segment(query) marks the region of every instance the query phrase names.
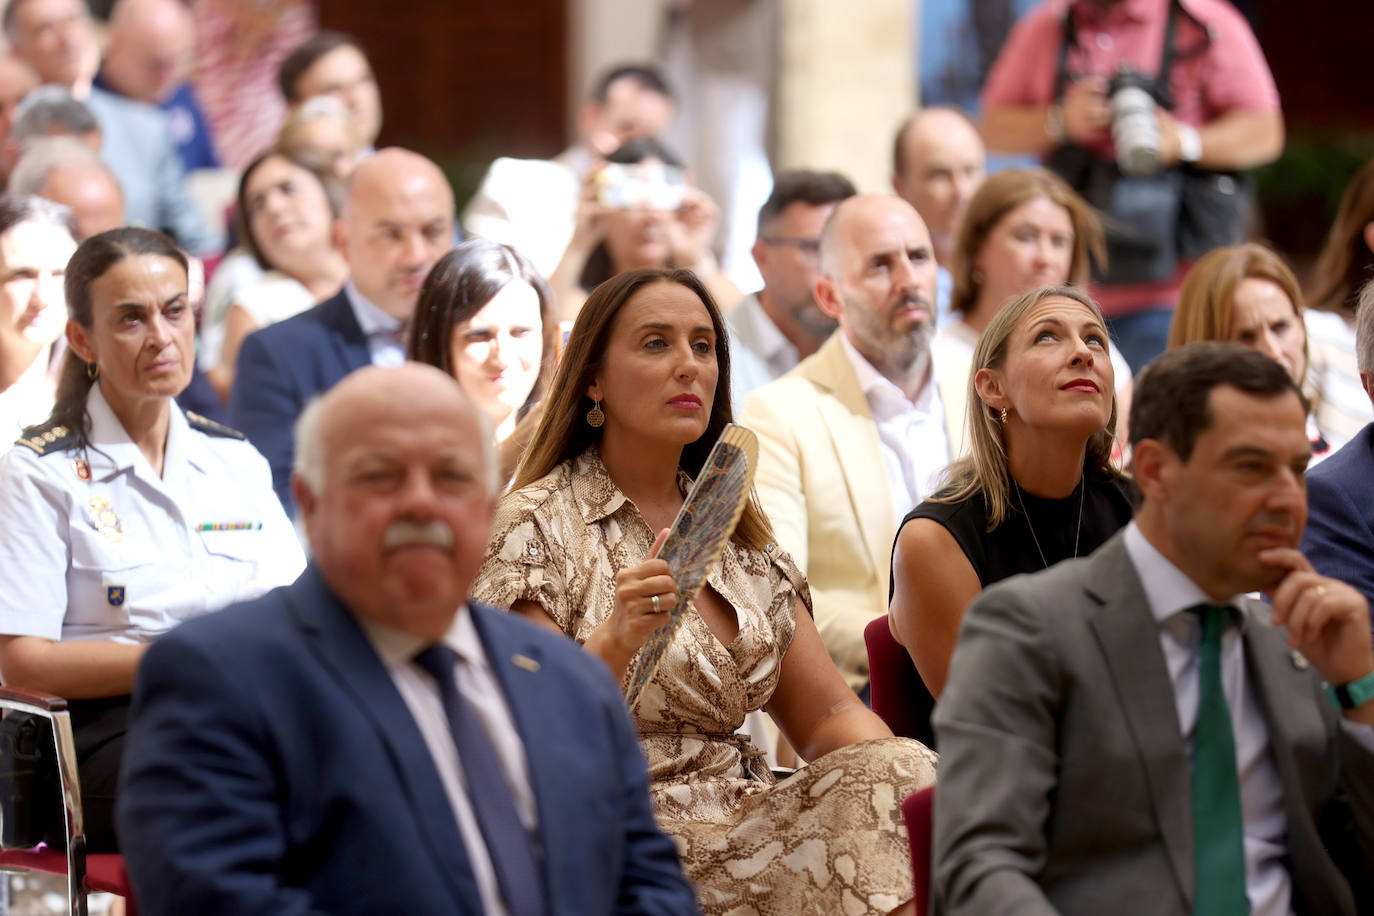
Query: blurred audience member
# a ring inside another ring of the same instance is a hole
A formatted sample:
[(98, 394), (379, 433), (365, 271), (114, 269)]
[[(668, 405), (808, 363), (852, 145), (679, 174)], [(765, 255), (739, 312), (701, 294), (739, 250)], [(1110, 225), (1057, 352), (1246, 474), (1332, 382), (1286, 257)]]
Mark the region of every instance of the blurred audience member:
[[(1316, 570), (1352, 585), (1374, 606), (1374, 501), (1374, 422), (1370, 422), (1329, 459), (1307, 473), (1308, 523), (1303, 535), (1302, 549)], [(1374, 280), (1363, 287), (1356, 316), (1356, 343), (1360, 375), (1367, 398), (1374, 404)]]
[[(486, 560), (473, 585), (474, 596), (565, 634), (599, 658), (625, 687), (647, 677), (645, 644), (679, 602), (687, 618), (631, 706), (649, 764), (657, 823), (678, 841), (684, 868), (705, 911), (713, 916), (741, 912), (886, 914), (911, 896), (910, 855), (898, 817), (899, 799), (934, 780), (934, 755), (916, 742), (898, 739), (850, 691), (825, 653), (808, 606), (805, 580), (787, 555), (778, 549), (758, 503), (751, 500), (696, 597), (680, 595), (666, 560), (655, 556), (712, 448), (733, 417), (728, 396), (729, 357), (723, 319), (700, 279), (689, 272), (649, 268), (621, 274), (595, 289), (574, 326), (540, 424), (513, 486), (497, 510)], [(778, 786), (756, 746), (740, 730), (748, 713), (766, 707), (809, 765)], [(778, 854), (778, 849), (834, 846), (852, 857), (854, 868), (815, 868), (810, 858)]]
[(282, 60), (317, 31), (315, 0), (190, 0), (196, 23), (196, 61), (193, 80), (197, 97), (209, 122), (218, 160), (224, 167), (239, 170), (273, 142), (288, 108), (279, 90), (278, 76)]
[(342, 102), (331, 96), (316, 96), (292, 108), (278, 136), (277, 147), (285, 153), (311, 163), (317, 168), (331, 174), (340, 180), (346, 179), (357, 166), (361, 152), (352, 116)]
[(169, 238), (146, 229), (122, 228), (85, 240), (67, 263), (68, 351), (50, 419), (30, 430), (0, 462), (0, 639), (0, 678), (2, 682), (65, 697), (71, 717), (88, 848), (94, 852), (117, 852), (113, 808), (135, 671), (148, 645), (185, 619), (293, 581), (305, 565), (299, 544), (270, 487), (269, 470), (259, 454), (234, 431), (182, 411), (173, 401), (190, 379), (194, 356), (194, 320), (189, 302), (186, 260)]
[(1344, 440), (1352, 439), (1374, 416), (1362, 386), (1356, 358), (1355, 324), (1357, 299), (1362, 285), (1374, 278), (1374, 159), (1359, 168), (1347, 187), (1314, 270), (1308, 303), (1311, 307), (1304, 313), (1310, 358), (1309, 381), (1322, 396), (1316, 407), (1316, 417), (1321, 430)]
[(0, 186), (4, 186), (15, 163), (15, 156), (11, 155), (8, 143), (19, 105), (25, 96), (39, 85), (38, 76), (29, 65), (12, 56), (0, 55)]
[(557, 332), (550, 289), (527, 259), (508, 246), (481, 239), (469, 239), (439, 259), (422, 286), (409, 334), (406, 358), (432, 365), (451, 375), (491, 421), (500, 454), (502, 482), (509, 481), (539, 419), (539, 407), (555, 363)]
[(948, 314), (952, 282), (951, 272), (962, 219), (972, 197), (986, 176), (986, 152), (976, 127), (964, 113), (954, 108), (927, 108), (912, 114), (898, 130), (893, 147), (893, 187), (896, 193), (915, 207), (930, 231), (939, 270), (937, 289), (937, 326), (944, 326)]
[(404, 361), (404, 339), (422, 284), (434, 264), (451, 245), (454, 226), (454, 204), (451, 188), (437, 165), (422, 156), (399, 148), (387, 148), (364, 160), (353, 175), (336, 233), (351, 275), (341, 291), (312, 309), (246, 336), (240, 348), (230, 400), (230, 418), (269, 460), (277, 492), (289, 514), (293, 507), (290, 481), (293, 453), (292, 426), (307, 402), (354, 370), (369, 364), (394, 365)]
[(933, 332), (936, 265), (929, 235), (914, 207), (894, 195), (865, 194), (838, 204), (822, 232), (816, 301), (840, 326), (824, 345), (784, 377), (748, 395), (742, 422), (756, 432), (761, 442), (756, 487), (779, 544), (794, 558), (809, 580), (817, 625), (830, 653), (853, 690), (867, 690), (868, 662), (863, 630), (872, 619), (886, 613), (891, 544), (900, 518), (927, 496), (952, 457), (962, 454), (962, 418), (944, 410), (945, 394), (931, 370), (930, 340)]
[(46, 418), (52, 407), (65, 343), (62, 337), (68, 313), (61, 286), (66, 264), (76, 247), (71, 212), (64, 207), (39, 198), (8, 193), (0, 198), (0, 455), (7, 451), (23, 429)]
[(1079, 193), (1106, 214), (1107, 260), (1097, 264), (1095, 295), (1127, 360), (1142, 367), (1166, 348), (1170, 317), (1187, 264), (1209, 249), (1245, 240), (1251, 194), (1235, 172), (1272, 162), (1283, 151), (1284, 127), (1278, 91), (1256, 37), (1233, 3), (1222, 0), (1046, 0), (1017, 21), (1000, 50), (983, 89), (983, 135), (991, 151), (1039, 155)]
[(91, 85), (99, 65), (99, 48), (90, 14), (83, 0), (12, 0), (5, 10), (2, 24), (15, 54), (36, 69), (43, 82), (67, 87), (75, 98), (87, 105), (101, 127), (100, 154), (117, 176), (125, 198), (127, 220), (132, 224), (168, 231), (183, 249), (196, 253), (217, 251), (223, 245), (219, 235), (206, 226), (187, 194), (181, 160), (172, 141), (165, 114), (155, 108)]
[(1014, 575), (1040, 571), (1064, 560), (1088, 555), (1129, 522), (1133, 510), (1126, 483), (1111, 461), (1117, 408), (1106, 326), (1095, 304), (1076, 287), (1036, 288), (1004, 305), (981, 335), (966, 382), (970, 452), (947, 471), (947, 485), (908, 514), (900, 526), (893, 550), (890, 622), (894, 635), (908, 650), (931, 696), (909, 698), (926, 718), (943, 689), (964, 611), (984, 588)]
[(819, 256), (821, 230), (838, 203), (857, 193), (851, 181), (838, 173), (797, 170), (776, 175), (772, 191), (758, 213), (757, 236), (751, 252), (765, 285), (730, 308), (724, 313), (731, 339), (733, 405), (742, 409), (745, 395), (790, 371), (802, 359), (813, 354), (833, 332), (837, 322), (816, 303), (813, 290), (820, 273)]
[(72, 136), (53, 136), (26, 141), (22, 154), (11, 176), (10, 192), (15, 194), (35, 195), (68, 207), (74, 216), (77, 242), (124, 224), (123, 194), (114, 175), (100, 157), (86, 144)]
[[(1252, 243), (1216, 249), (1199, 259), (1185, 277), (1170, 331), (1169, 348), (1205, 340), (1231, 341), (1252, 348), (1279, 362), (1300, 388), (1309, 380), (1303, 297), (1293, 273), (1279, 255), (1260, 245)], [(1320, 392), (1309, 392), (1308, 436), (1312, 444), (1314, 462), (1323, 459), (1346, 440), (1333, 441), (1319, 427), (1312, 410), (1320, 400)]]
[(557, 298), (560, 319), (573, 320), (587, 294), (602, 282), (621, 273), (643, 267), (683, 267), (697, 272), (716, 300), (736, 302), (741, 294), (720, 268), (710, 248), (721, 214), (713, 201), (692, 184), (681, 160), (654, 138), (630, 140), (605, 158), (606, 165), (586, 178), (578, 205), (576, 229), (549, 283)]
[(579, 142), (552, 160), (524, 160), (505, 157), (494, 160), (476, 194), (463, 210), (462, 224), (467, 233), (509, 245), (529, 258), (541, 274), (551, 279), (579, 225), (579, 200), (586, 180), (604, 158), (632, 140), (659, 136), (672, 120), (675, 109), (674, 96), (655, 65), (624, 64), (610, 69), (598, 81), (592, 97), (580, 107), (576, 120)]
[(94, 85), (128, 98), (160, 108), (167, 117), (172, 137), (186, 171), (219, 167), (208, 126), (188, 79), (193, 61), (195, 42), (195, 25), (191, 11), (183, 0), (117, 0), (110, 17), (104, 59)]
[(301, 160), (280, 152), (268, 151), (249, 164), (240, 178), (236, 210), (243, 250), (231, 253), (218, 267), (206, 295), (202, 361), (210, 381), (222, 399), (227, 400), (234, 381), (238, 352), (245, 337), (258, 329), (293, 316), (336, 294), (348, 277), (348, 265), (336, 245), (334, 231), (340, 193), (327, 177)]
[[(1090, 257), (1103, 258), (1103, 236), (1098, 215), (1060, 177), (1043, 168), (1004, 171), (991, 177), (976, 192), (966, 211), (950, 270), (954, 274), (950, 306), (952, 319), (939, 329), (931, 346), (941, 390), (947, 392), (946, 405), (959, 417), (964, 417), (967, 382), (977, 341), (999, 310), (1011, 300), (1038, 287), (1081, 286), (1088, 281)], [(1122, 412), (1129, 410), (1133, 373), (1121, 353), (1109, 342), (1117, 395)]]
[(89, 106), (73, 97), (69, 89), (55, 85), (45, 85), (32, 90), (18, 106), (8, 141), (12, 159), (16, 164), (26, 144), (36, 139), (64, 136), (76, 139), (98, 154), (101, 150), (103, 135), (99, 122)]
[(335, 97), (347, 108), (353, 120), (357, 144), (368, 152), (374, 149), (382, 124), (381, 95), (370, 64), (358, 40), (340, 32), (322, 31), (293, 51), (282, 63), (278, 78), (281, 91), (290, 109), (298, 108), (308, 100), (321, 96)]

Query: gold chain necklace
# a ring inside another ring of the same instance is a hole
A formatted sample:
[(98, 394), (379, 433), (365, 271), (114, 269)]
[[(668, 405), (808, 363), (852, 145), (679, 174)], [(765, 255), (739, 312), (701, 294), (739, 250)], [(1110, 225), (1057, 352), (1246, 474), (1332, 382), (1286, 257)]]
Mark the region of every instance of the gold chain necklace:
[[(1029, 515), (1026, 510), (1019, 486), (1014, 477), (1011, 478), (1017, 497), (1018, 505), (1022, 512), (1043, 565), (1047, 570), (1050, 566), (1041, 548)], [(1076, 527), (1073, 555), (1073, 559), (1078, 557), (1079, 543), (1083, 513), (1083, 506), (1086, 487), (1086, 477), (1081, 477), (1080, 482), (1080, 500), (1077, 529)]]

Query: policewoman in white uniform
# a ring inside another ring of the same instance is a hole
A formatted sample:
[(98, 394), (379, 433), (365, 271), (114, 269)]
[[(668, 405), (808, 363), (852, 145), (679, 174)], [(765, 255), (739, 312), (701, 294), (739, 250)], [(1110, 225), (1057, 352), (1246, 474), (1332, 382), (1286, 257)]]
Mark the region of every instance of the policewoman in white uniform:
[(115, 851), (112, 809), (129, 699), (138, 660), (150, 642), (179, 622), (293, 581), (305, 565), (301, 548), (273, 490), (268, 464), (240, 434), (180, 410), (173, 398), (190, 382), (196, 330), (187, 295), (186, 259), (164, 235), (146, 230), (123, 228), (96, 235), (79, 246), (65, 271), (69, 351), (50, 420), (27, 431), (0, 462), (0, 677), (6, 683), (68, 697), (74, 729), (89, 851)]

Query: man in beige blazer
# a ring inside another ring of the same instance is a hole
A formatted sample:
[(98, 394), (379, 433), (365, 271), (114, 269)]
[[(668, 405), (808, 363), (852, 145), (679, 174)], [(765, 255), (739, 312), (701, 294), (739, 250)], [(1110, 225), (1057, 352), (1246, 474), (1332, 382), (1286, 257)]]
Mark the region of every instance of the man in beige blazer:
[(937, 268), (928, 231), (916, 211), (898, 196), (867, 194), (841, 202), (827, 223), (820, 244), (821, 275), (814, 289), (819, 306), (838, 320), (839, 329), (818, 351), (786, 375), (748, 396), (741, 421), (757, 433), (761, 445), (756, 489), (780, 543), (809, 576), (816, 619), (827, 648), (853, 689), (863, 693), (869, 678), (863, 629), (872, 618), (886, 613), (890, 556), (898, 520), (928, 493), (945, 465), (962, 450), (962, 418), (944, 413), (930, 358)]

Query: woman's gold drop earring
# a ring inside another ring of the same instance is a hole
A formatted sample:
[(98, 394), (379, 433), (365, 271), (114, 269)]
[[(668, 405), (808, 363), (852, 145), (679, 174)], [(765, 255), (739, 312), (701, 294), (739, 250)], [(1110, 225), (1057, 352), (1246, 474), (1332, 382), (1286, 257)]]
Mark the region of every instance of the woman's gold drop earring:
[(594, 400), (594, 406), (586, 415), (586, 421), (589, 426), (593, 428), (599, 428), (603, 426), (605, 421), (605, 413), (601, 410), (599, 400)]

